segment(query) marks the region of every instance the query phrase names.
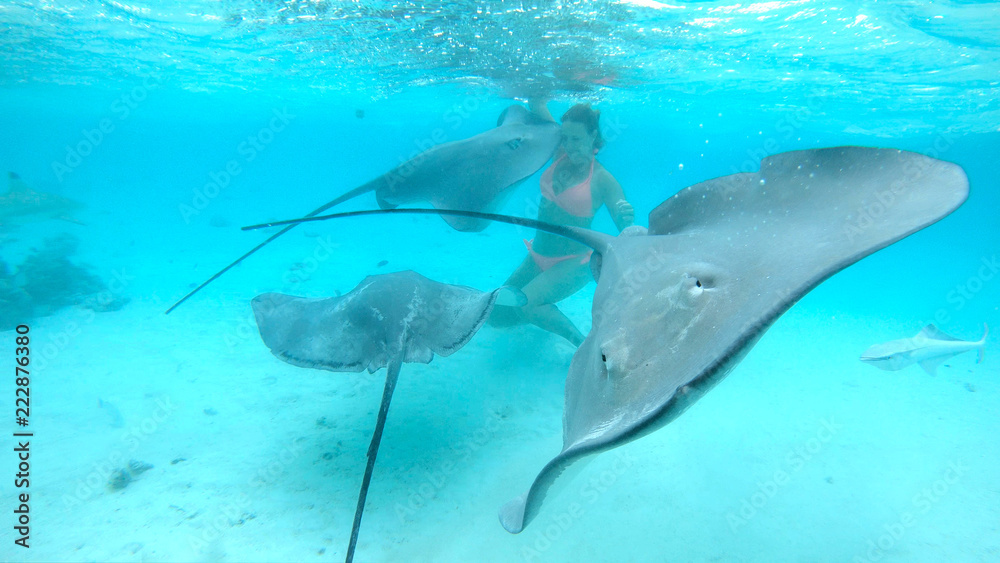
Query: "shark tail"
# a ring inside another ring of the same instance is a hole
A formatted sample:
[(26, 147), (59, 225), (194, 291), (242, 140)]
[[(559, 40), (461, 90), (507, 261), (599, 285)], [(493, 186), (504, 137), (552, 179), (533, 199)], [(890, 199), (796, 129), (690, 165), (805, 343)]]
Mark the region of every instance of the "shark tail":
[(988, 325), (984, 322), (984, 333), (982, 337), (979, 342), (978, 352), (977, 363), (982, 363), (984, 356), (985, 343), (989, 333)]

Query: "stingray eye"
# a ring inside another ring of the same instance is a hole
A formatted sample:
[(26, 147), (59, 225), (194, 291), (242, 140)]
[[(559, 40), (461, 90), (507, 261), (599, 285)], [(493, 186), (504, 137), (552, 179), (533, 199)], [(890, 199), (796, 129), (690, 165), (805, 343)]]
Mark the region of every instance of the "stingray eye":
[(610, 378), (611, 374), (611, 370), (608, 364), (608, 359), (606, 354), (602, 349), (601, 354), (602, 365), (601, 363), (600, 368), (600, 373), (605, 379)]
[(704, 280), (700, 277), (693, 276), (689, 275), (685, 282), (686, 293), (692, 298), (697, 298), (703, 293), (707, 286)]
[(518, 137), (507, 142), (507, 146), (512, 150), (516, 150), (519, 146), (521, 144), (522, 138), (523, 137)]
[(704, 292), (715, 287), (716, 283), (715, 276), (708, 272), (700, 271), (688, 273), (685, 282), (685, 287), (690, 298), (700, 298)]

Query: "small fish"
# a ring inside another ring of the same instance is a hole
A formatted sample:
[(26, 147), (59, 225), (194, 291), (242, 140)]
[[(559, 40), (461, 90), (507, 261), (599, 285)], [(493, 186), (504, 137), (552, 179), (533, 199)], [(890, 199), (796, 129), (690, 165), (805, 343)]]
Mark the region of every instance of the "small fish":
[(936, 375), (936, 369), (943, 362), (958, 354), (978, 348), (977, 364), (983, 360), (984, 346), (989, 328), (984, 323), (984, 336), (978, 341), (972, 342), (959, 340), (941, 331), (933, 324), (929, 324), (914, 337), (873, 345), (861, 355), (860, 360), (884, 370), (897, 371), (917, 362), (928, 374)]
[(385, 260), (381, 260), (381, 261), (377, 263), (376, 267), (383, 267), (387, 265), (389, 261)]

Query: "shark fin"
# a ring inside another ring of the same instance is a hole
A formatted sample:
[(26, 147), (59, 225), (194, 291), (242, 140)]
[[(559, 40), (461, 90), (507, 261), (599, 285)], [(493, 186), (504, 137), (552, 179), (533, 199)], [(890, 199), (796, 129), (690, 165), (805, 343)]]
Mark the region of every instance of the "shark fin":
[(936, 377), (936, 369), (945, 361), (952, 356), (938, 356), (940, 357), (930, 358), (918, 362), (921, 367), (929, 374)]
[(917, 336), (922, 336), (929, 339), (947, 341), (960, 341), (962, 340), (951, 336), (938, 329), (934, 324), (927, 324)]

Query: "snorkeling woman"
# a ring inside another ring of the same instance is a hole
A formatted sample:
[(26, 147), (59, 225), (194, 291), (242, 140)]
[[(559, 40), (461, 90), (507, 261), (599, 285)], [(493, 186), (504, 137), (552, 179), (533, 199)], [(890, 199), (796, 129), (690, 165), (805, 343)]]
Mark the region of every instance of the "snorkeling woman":
[[(599, 125), (600, 112), (591, 108), (589, 104), (577, 104), (570, 108), (561, 118), (562, 136), (553, 163), (543, 172), (540, 182), (541, 197), (537, 219), (549, 223), (589, 228), (597, 211), (606, 206), (619, 232), (634, 223), (634, 211), (619, 183), (595, 157), (604, 144)], [(523, 307), (495, 306), (489, 322), (492, 326), (501, 327), (530, 323), (561, 336), (578, 347), (585, 337), (554, 304), (581, 290), (593, 278), (589, 266), (592, 250), (578, 242), (545, 232), (536, 231), (535, 238), (524, 242), (529, 253), (505, 283), (520, 288), (529, 299)], [(554, 121), (544, 103), (533, 100), (528, 104), (531, 111), (543, 118)]]

